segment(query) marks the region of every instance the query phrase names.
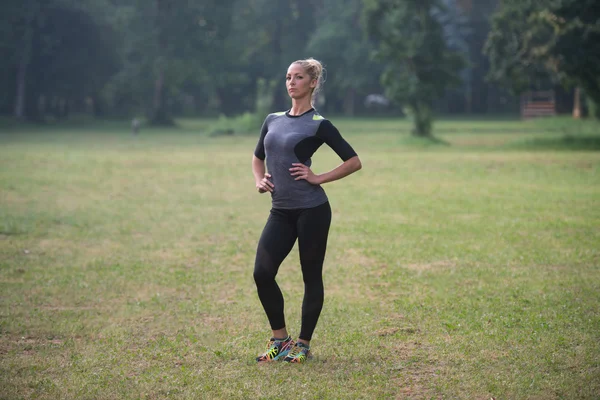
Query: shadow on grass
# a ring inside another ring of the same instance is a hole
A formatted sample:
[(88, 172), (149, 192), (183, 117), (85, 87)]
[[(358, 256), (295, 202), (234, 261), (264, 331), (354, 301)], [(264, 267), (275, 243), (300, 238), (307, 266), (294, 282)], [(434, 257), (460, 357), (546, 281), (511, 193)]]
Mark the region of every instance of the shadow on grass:
[(562, 136), (542, 138), (534, 138), (510, 143), (506, 147), (514, 149), (533, 150), (552, 150), (575, 151), (600, 151), (600, 136), (584, 135), (586, 136), (576, 136), (567, 134)]

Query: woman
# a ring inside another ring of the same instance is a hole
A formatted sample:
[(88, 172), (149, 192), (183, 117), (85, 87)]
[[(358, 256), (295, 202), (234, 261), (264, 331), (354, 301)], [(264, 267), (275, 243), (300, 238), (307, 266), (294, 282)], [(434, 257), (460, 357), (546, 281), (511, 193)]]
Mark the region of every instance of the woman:
[[(333, 124), (319, 115), (313, 107), (313, 100), (322, 82), (322, 64), (312, 58), (293, 62), (287, 70), (286, 85), (293, 106), (287, 111), (268, 115), (263, 124), (260, 137), (253, 156), (252, 167), (258, 193), (271, 193), (272, 208), (258, 245), (254, 273), (259, 298), (267, 315), (272, 331), (272, 337), (268, 342), (266, 352), (257, 357), (257, 362), (281, 360), (299, 364), (310, 357), (310, 341), (323, 305), (324, 294), (322, 272), (331, 217), (331, 211), (328, 199), (321, 185), (340, 179), (360, 169), (361, 163), (353, 148), (344, 140)], [(297, 238), (305, 291), (302, 306), (302, 318), (300, 334), (297, 342), (293, 341), (286, 328), (284, 313), (284, 299), (275, 279), (279, 266), (292, 249)], [(327, 173), (316, 175), (311, 169), (311, 156), (324, 143), (328, 144), (344, 162)]]

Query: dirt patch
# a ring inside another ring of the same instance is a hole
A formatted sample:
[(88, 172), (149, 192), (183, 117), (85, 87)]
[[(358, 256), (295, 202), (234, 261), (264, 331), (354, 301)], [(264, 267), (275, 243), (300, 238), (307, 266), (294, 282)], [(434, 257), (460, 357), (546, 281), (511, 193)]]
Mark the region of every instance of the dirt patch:
[(12, 336), (8, 337), (4, 337), (0, 342), (0, 355), (4, 356), (10, 354), (10, 352), (14, 351), (26, 356), (33, 356), (42, 348), (54, 347), (54, 348), (62, 346), (65, 342), (65, 339), (61, 338), (26, 336)]
[(379, 330), (375, 333), (379, 336), (390, 336), (394, 334), (400, 330), (400, 328), (394, 327), (390, 328), (387, 328)]
[(342, 253), (335, 261), (338, 265), (359, 266), (368, 267), (372, 267), (377, 264), (377, 260), (374, 259), (365, 255), (359, 250), (353, 248), (349, 248), (342, 251)]
[(326, 283), (326, 292), (332, 294), (341, 294), (348, 299), (359, 300), (367, 298), (374, 302), (381, 297), (381, 289), (385, 289), (390, 283), (378, 278), (375, 283), (370, 281), (375, 277), (381, 278), (386, 275), (387, 265), (380, 263), (374, 258), (364, 255), (360, 250), (353, 248), (348, 248), (343, 250), (332, 259), (326, 261), (325, 274), (331, 273), (326, 270), (335, 268), (336, 279)]
[(419, 341), (399, 342), (390, 341), (391, 345), (389, 350), (394, 354), (397, 361), (392, 369), (394, 376), (391, 380), (393, 384), (397, 386), (397, 399), (428, 399), (435, 398), (433, 390), (431, 389), (438, 374), (438, 367), (437, 360), (422, 360), (424, 355), (423, 351), (426, 350)]
[(403, 266), (406, 268), (415, 271), (427, 271), (432, 270), (447, 269), (455, 266), (454, 262), (441, 260), (442, 261), (436, 261), (428, 263), (419, 263), (407, 264)]
[(414, 399), (428, 399), (435, 398), (433, 390), (431, 389), (432, 383), (436, 378), (438, 374), (435, 365), (422, 365), (418, 367), (412, 366), (408, 366), (405, 368), (398, 368), (399, 376), (392, 381), (398, 386), (398, 399), (403, 399), (407, 398)]
[(375, 333), (379, 336), (390, 336), (396, 334), (394, 333), (414, 334), (418, 333), (419, 329), (418, 328), (410, 327), (391, 327), (389, 328), (385, 328), (378, 331)]

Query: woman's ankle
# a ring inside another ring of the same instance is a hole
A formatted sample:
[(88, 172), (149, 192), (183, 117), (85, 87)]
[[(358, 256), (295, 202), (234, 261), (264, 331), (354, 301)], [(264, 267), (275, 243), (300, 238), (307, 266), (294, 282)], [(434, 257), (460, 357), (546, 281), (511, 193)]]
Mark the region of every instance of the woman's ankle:
[(288, 338), (289, 336), (288, 332), (287, 332), (286, 328), (281, 328), (283, 329), (274, 330), (272, 331), (273, 335), (273, 338), (280, 340), (284, 340)]

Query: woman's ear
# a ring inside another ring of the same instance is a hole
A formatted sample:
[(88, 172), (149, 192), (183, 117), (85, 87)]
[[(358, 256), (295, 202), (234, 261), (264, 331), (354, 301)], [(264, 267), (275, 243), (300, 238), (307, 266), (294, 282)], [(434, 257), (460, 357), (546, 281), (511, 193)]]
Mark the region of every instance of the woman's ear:
[(311, 81), (310, 87), (312, 88), (315, 88), (317, 85), (317, 81), (318, 80), (314, 79), (312, 80)]

